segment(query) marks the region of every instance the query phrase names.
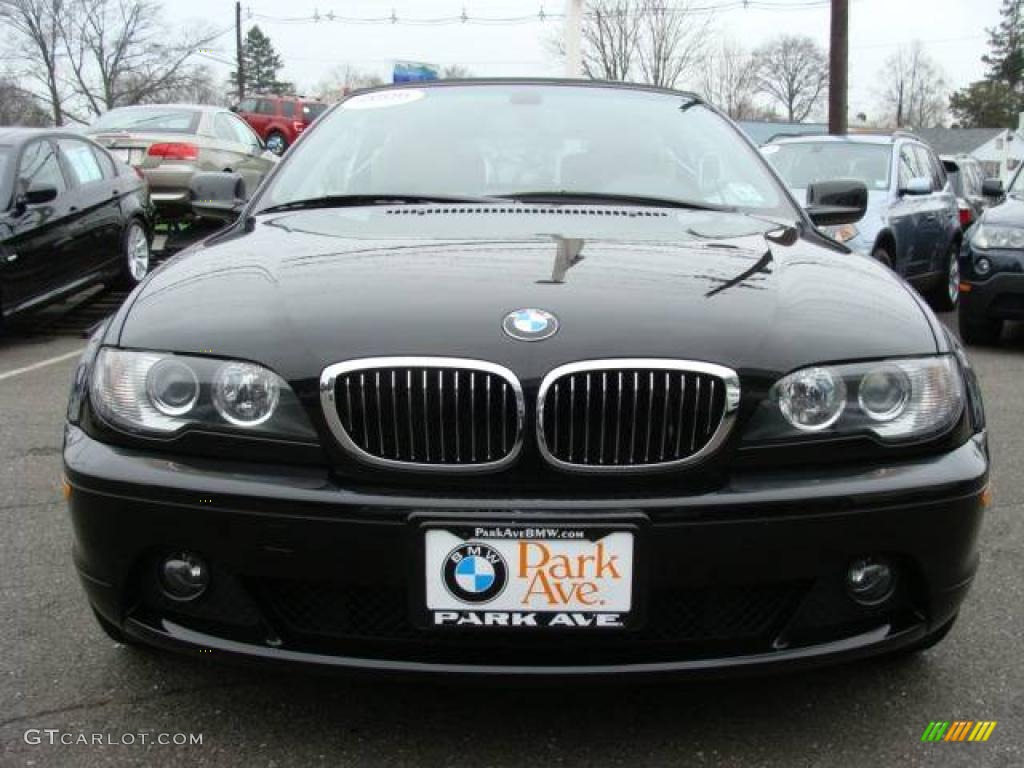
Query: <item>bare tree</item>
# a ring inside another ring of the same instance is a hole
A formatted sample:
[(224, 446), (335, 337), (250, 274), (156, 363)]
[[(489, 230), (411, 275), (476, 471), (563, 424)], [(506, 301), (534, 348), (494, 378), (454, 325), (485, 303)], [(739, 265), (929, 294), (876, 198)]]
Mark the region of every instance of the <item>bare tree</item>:
[(383, 80), (375, 74), (363, 71), (350, 65), (344, 65), (333, 68), (316, 86), (317, 93), (326, 100), (334, 102), (353, 90), (382, 84)]
[(812, 38), (805, 36), (780, 35), (754, 51), (757, 87), (773, 101), (778, 103), (784, 111), (789, 122), (802, 122), (820, 105), (828, 84), (828, 63), (826, 53)]
[(0, 0), (0, 22), (11, 36), (19, 59), (25, 63), (23, 69), (17, 73), (29, 86), (29, 90), (45, 105), (55, 125), (60, 126), (65, 122), (64, 104), (67, 94), (62, 86), (59, 63), (60, 35), (59, 20), (64, 12), (65, 0)]
[(45, 110), (40, 107), (38, 102), (31, 94), (20, 87), (15, 80), (0, 77), (0, 125), (41, 126), (49, 125), (51, 121), (51, 115)]
[(644, 82), (663, 87), (673, 87), (694, 70), (697, 62), (705, 56), (712, 30), (712, 16), (705, 11), (695, 12), (693, 4), (687, 1), (668, 6), (661, 0), (640, 0), (642, 23), (641, 41), (638, 51), (638, 66)]
[(234, 91), (230, 91), (223, 86), (217, 75), (209, 66), (201, 65), (188, 67), (176, 81), (174, 85), (167, 88), (160, 100), (168, 102), (226, 106), (232, 103)]
[(907, 48), (902, 48), (888, 58), (878, 78), (883, 83), (880, 98), (882, 109), (888, 120), (894, 127), (933, 127), (942, 125), (946, 116), (948, 84), (941, 69), (927, 54), (919, 41), (915, 41)]
[(716, 49), (706, 57), (701, 77), (701, 91), (704, 97), (735, 120), (758, 118), (763, 111), (757, 105), (755, 99), (758, 88), (757, 74), (751, 54), (739, 44), (724, 38)]
[(635, 68), (641, 41), (643, 25), (642, 0), (597, 0), (589, 3), (583, 18), (582, 33), (582, 59), (584, 74), (589, 78), (621, 81), (630, 79)]
[(474, 77), (470, 69), (462, 65), (456, 64), (452, 64), (444, 67), (440, 74), (440, 79), (464, 79)]
[[(671, 88), (692, 72), (705, 52), (712, 28), (713, 17), (706, 8), (698, 9), (693, 0), (680, 0), (669, 6), (661, 0), (590, 0), (586, 6), (582, 27), (582, 57), (583, 73), (587, 78), (620, 81), (634, 80)], [(566, 55), (559, 35), (550, 39), (548, 44), (555, 56), (562, 58)]]
[(180, 31), (169, 38), (159, 3), (154, 0), (65, 0), (67, 7), (58, 24), (63, 50), (67, 58), (74, 92), (95, 116), (117, 106), (157, 101), (167, 94), (186, 87), (195, 77), (195, 72), (187, 64), (193, 56), (215, 36), (208, 29)]

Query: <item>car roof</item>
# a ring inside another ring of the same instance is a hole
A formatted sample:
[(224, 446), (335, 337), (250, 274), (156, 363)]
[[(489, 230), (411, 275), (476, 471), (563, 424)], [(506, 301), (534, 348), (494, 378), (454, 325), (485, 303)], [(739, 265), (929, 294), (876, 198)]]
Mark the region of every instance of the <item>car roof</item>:
[(63, 128), (25, 127), (12, 126), (10, 127), (0, 127), (0, 144), (18, 146), (38, 137), (61, 138), (71, 138), (93, 142), (84, 134)]
[(490, 78), (470, 78), (423, 81), (380, 85), (352, 91), (346, 97), (377, 91), (403, 89), (466, 87), (494, 85), (521, 85), (562, 87), (566, 86), (605, 89), (641, 91), (684, 97), (702, 103), (706, 101), (696, 93), (647, 84), (617, 81), (580, 79), (552, 78), (492, 77)]
[(853, 133), (855, 134), (831, 135), (815, 134), (774, 138), (768, 143), (775, 144), (818, 143), (826, 142), (831, 143), (846, 143), (884, 145), (893, 145), (896, 141), (903, 140), (922, 141), (917, 137), (908, 133), (881, 134), (873, 133)]
[(222, 111), (227, 109), (224, 107), (213, 105), (208, 105), (189, 103), (145, 103), (147, 104), (126, 105), (115, 107), (106, 111), (113, 111), (131, 109), (177, 109), (197, 111)]
[(981, 163), (978, 159), (971, 155), (966, 153), (961, 153), (957, 154), (946, 154), (940, 155), (940, 159), (944, 161), (960, 163), (962, 162), (975, 163)]

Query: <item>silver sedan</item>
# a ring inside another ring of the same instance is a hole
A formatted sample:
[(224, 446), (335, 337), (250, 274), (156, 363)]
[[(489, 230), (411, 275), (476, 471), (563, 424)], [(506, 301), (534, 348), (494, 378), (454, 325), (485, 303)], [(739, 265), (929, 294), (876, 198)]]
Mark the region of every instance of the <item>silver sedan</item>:
[(195, 172), (224, 171), (239, 173), (245, 181), (247, 190), (250, 195), (278, 160), (245, 122), (225, 108), (193, 105), (143, 105), (117, 108), (102, 115), (87, 131), (90, 136), (140, 173), (149, 183), (152, 200), (162, 218), (169, 219), (179, 218), (191, 212), (190, 183)]

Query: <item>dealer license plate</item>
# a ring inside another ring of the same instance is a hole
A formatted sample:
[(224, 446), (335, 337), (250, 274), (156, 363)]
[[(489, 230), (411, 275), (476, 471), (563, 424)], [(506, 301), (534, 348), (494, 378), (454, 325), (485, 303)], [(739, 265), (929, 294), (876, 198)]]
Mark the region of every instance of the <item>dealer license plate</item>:
[(424, 529), (426, 622), (433, 627), (612, 629), (628, 627), (634, 610), (634, 530), (574, 526), (452, 524)]

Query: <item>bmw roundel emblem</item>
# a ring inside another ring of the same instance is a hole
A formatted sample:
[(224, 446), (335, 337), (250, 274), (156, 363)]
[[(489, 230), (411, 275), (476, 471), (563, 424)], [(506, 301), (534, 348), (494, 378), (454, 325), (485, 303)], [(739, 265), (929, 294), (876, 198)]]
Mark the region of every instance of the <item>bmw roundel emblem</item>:
[(502, 593), (508, 581), (508, 567), (504, 558), (497, 550), (485, 544), (468, 542), (453, 549), (445, 559), (443, 566), (443, 581), (450, 594), (460, 601), (477, 604), (488, 602)]
[(552, 336), (558, 331), (559, 325), (557, 318), (552, 314), (541, 309), (529, 308), (523, 308), (512, 312), (505, 316), (502, 325), (504, 332), (512, 338), (523, 341), (538, 341), (546, 339)]

